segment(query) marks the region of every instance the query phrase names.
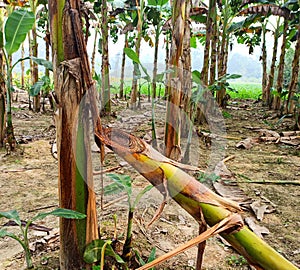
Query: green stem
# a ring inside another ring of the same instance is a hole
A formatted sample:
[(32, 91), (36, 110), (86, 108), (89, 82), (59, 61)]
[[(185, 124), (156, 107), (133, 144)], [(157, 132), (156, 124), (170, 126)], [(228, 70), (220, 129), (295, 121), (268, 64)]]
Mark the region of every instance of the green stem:
[(33, 221), (28, 221), (23, 232), (22, 225), (21, 227), (24, 239), (24, 243), (25, 257), (28, 270), (29, 269), (33, 268), (33, 266), (32, 262), (30, 248), (29, 248), (28, 231), (29, 227), (32, 222)]
[(14, 150), (15, 148), (16, 141), (14, 136), (12, 119), (11, 102), (11, 72), (9, 58), (4, 51), (5, 62), (6, 61), (7, 76), (6, 80), (7, 92), (7, 104), (6, 108), (7, 118), (7, 127), (6, 131), (7, 137), (7, 141), (11, 150)]
[(155, 113), (154, 98), (152, 98), (152, 102), (151, 103), (152, 107), (151, 114), (151, 120), (152, 136), (152, 145), (156, 150), (157, 148), (157, 139), (156, 135), (155, 118)]
[(103, 270), (104, 269), (105, 259), (105, 250), (107, 245), (112, 243), (110, 241), (106, 241), (108, 242), (105, 242), (101, 250), (101, 259), (100, 266), (100, 270)]
[(128, 261), (130, 259), (132, 247), (132, 229), (133, 221), (134, 209), (130, 208), (128, 215), (127, 232), (125, 243), (123, 249), (123, 255), (122, 255), (124, 259)]

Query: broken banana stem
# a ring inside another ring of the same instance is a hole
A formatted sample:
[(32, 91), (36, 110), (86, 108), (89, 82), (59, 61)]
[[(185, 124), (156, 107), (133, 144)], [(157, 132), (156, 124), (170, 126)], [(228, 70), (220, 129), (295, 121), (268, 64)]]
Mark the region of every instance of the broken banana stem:
[[(183, 208), (190, 214), (200, 223), (201, 219), (200, 210), (202, 212), (206, 222), (211, 227), (227, 218), (234, 213), (241, 211), (239, 205), (232, 201), (222, 198), (209, 189), (178, 167), (171, 161), (152, 148), (142, 140), (132, 135), (117, 129), (107, 128), (102, 128), (102, 131), (96, 127), (95, 132), (95, 140), (98, 145), (104, 144), (110, 148), (118, 155), (128, 162), (132, 166), (162, 193), (165, 192), (164, 181), (166, 181), (169, 195)], [(227, 240), (237, 251), (247, 259), (249, 263), (257, 269), (272, 270), (295, 270), (299, 269), (277, 252), (245, 226), (241, 224), (235, 228), (221, 233), (221, 236)]]

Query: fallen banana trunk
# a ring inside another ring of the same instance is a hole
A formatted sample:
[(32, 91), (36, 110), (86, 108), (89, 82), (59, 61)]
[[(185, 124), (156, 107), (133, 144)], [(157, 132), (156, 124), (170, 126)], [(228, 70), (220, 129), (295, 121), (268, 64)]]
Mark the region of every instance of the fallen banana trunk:
[[(132, 166), (159, 190), (163, 194), (168, 194), (183, 208), (195, 218), (201, 224), (201, 214), (202, 212), (206, 222), (209, 226), (213, 226), (234, 213), (242, 211), (238, 204), (232, 201), (220, 197), (181, 169), (180, 166), (187, 170), (186, 165), (181, 165), (163, 156), (149, 145), (142, 140), (134, 136), (117, 129), (107, 128), (101, 128), (98, 121), (95, 131), (95, 141), (100, 148), (104, 144), (110, 148), (118, 155), (128, 162)], [(249, 263), (257, 269), (272, 270), (293, 270), (299, 269), (278, 253), (250, 230), (243, 224), (237, 223), (237, 227), (222, 233), (221, 236), (227, 240), (237, 251), (247, 259)]]

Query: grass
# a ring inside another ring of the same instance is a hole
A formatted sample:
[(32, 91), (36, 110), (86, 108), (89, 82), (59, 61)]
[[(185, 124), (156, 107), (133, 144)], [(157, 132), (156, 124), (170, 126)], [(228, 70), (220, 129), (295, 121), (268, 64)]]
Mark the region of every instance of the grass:
[[(260, 97), (262, 92), (260, 83), (252, 83), (230, 82), (230, 86), (236, 90), (236, 92), (231, 91), (227, 91), (232, 99), (252, 99), (256, 100)], [(144, 82), (145, 83), (141, 83), (140, 87), (141, 94), (146, 95), (148, 94), (148, 84)], [(124, 93), (126, 93), (126, 97), (130, 95), (131, 87), (131, 82), (127, 82), (124, 86)], [(114, 94), (118, 94), (119, 92), (119, 85), (118, 83), (114, 83), (112, 88), (111, 89), (111, 93)], [(164, 94), (164, 85), (161, 85), (161, 89), (160, 94), (162, 97)], [(159, 83), (157, 86), (157, 95), (159, 90), (160, 85)], [(151, 92), (151, 87), (150, 90)]]
[[(148, 84), (143, 82), (137, 87), (140, 87), (140, 93), (143, 95), (148, 95)], [(124, 86), (124, 95), (125, 93), (127, 97), (130, 96), (131, 88), (131, 83), (126, 83)], [(114, 94), (119, 94), (119, 85), (118, 83), (114, 83), (111, 88), (111, 93)], [(157, 84), (157, 89), (156, 91), (158, 96), (159, 90), (160, 92), (160, 96), (163, 96), (164, 94), (164, 85), (160, 84)], [(150, 92), (152, 91), (152, 87), (150, 85)], [(161, 85), (161, 90), (160, 88)]]
[(229, 94), (232, 99), (257, 99), (261, 96), (262, 90), (261, 84), (259, 83), (243, 83), (233, 82), (235, 83), (230, 83), (230, 86), (235, 89), (236, 89), (237, 92), (230, 91)]

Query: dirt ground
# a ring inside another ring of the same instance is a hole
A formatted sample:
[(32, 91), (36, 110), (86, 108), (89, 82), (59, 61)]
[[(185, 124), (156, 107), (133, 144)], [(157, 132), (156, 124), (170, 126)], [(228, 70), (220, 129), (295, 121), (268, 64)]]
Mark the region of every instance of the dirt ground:
[[(203, 127), (194, 133), (191, 156), (192, 163), (203, 169), (209, 168), (210, 174), (217, 162), (226, 157), (231, 157), (225, 164), (231, 173), (230, 178), (236, 182), (239, 188), (248, 198), (265, 205), (263, 219), (255, 222), (269, 230), (269, 234), (264, 234), (264, 240), (294, 264), (300, 268), (300, 188), (292, 182), (300, 180), (300, 152), (299, 147), (281, 143), (272, 143), (258, 142), (249, 149), (239, 149), (235, 145), (244, 138), (258, 137), (258, 129), (274, 130), (278, 132), (292, 130), (293, 122), (288, 118), (279, 120), (273, 112), (263, 108), (259, 102), (234, 100), (230, 102), (224, 114), (224, 128), (221, 143), (199, 135), (203, 131), (209, 132), (211, 127)], [(57, 207), (57, 160), (51, 155), (51, 145), (55, 138), (55, 130), (52, 112), (33, 114), (28, 108), (25, 96), (20, 95), (18, 102), (14, 102), (13, 119), (15, 127), (15, 134), (20, 144), (17, 151), (8, 155), (4, 149), (0, 153), (0, 211), (18, 210), (22, 220), (28, 220), (41, 211), (49, 211)], [(152, 247), (156, 247), (156, 256), (162, 255), (199, 234), (197, 223), (170, 198), (161, 216), (151, 227), (147, 229), (147, 224), (151, 219), (163, 198), (154, 188), (143, 197), (136, 210), (134, 222), (134, 247), (143, 256), (148, 256)], [(59, 241), (57, 235), (58, 222), (56, 218), (49, 217), (36, 224), (54, 229), (50, 233), (53, 237), (51, 243), (43, 241), (47, 236), (45, 232), (30, 230), (30, 239), (34, 263), (37, 269), (59, 269)], [(107, 125), (120, 128), (147, 139), (151, 128), (151, 119), (150, 104), (145, 101), (138, 113), (126, 109), (126, 102), (115, 100), (113, 107), (117, 117), (104, 120)], [(204, 257), (203, 269), (209, 270), (242, 269), (251, 269), (244, 259), (218, 237), (208, 239)], [(104, 200), (105, 209), (101, 212), (99, 204), (99, 224), (102, 237), (112, 238), (113, 234), (113, 214), (117, 214), (117, 234), (121, 240), (125, 233), (127, 208), (126, 198), (106, 206), (117, 197), (108, 195)], [(6, 238), (0, 240), (0, 269), (25, 269), (24, 257), (20, 246), (16, 241)], [(104, 169), (120, 166), (112, 172), (130, 175), (133, 180), (135, 194), (149, 183), (133, 169), (109, 151), (106, 156)], [(197, 249), (193, 248), (164, 263), (155, 269), (195, 269)], [(156, 104), (156, 115), (158, 134), (163, 130), (164, 104)], [(95, 146), (92, 146), (94, 171), (100, 170), (99, 155)], [(100, 205), (100, 177), (98, 174), (95, 178), (95, 191)], [(7, 230), (17, 233), (17, 228), (13, 226), (4, 226)], [(245, 210), (244, 216), (255, 217), (251, 211)], [(0, 226), (5, 224), (8, 220), (0, 219)], [(205, 180), (206, 184), (212, 187), (211, 180)], [(105, 183), (109, 182), (108, 176), (104, 176)]]

